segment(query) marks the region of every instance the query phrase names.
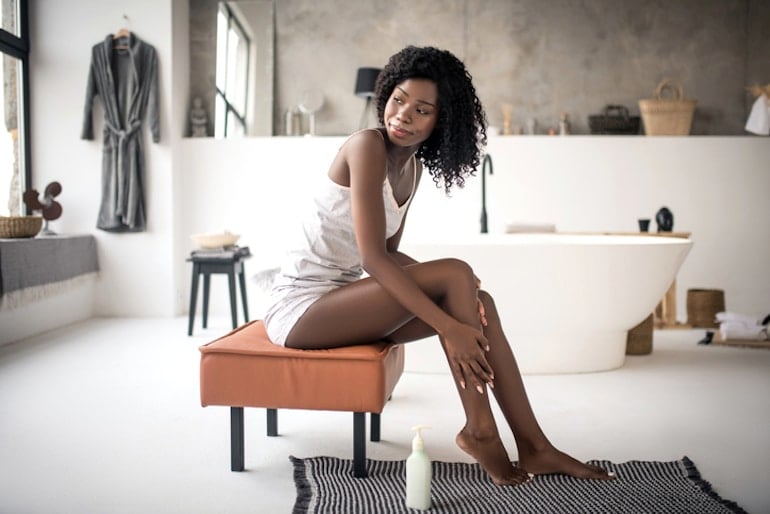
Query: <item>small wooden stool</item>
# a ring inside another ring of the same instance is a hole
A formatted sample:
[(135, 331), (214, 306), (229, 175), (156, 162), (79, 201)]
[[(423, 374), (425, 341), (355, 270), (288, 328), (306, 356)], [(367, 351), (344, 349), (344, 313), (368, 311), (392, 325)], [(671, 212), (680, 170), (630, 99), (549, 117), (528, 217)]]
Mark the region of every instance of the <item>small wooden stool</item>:
[(371, 413), (371, 441), (380, 441), (380, 415), (404, 369), (404, 351), (402, 346), (384, 342), (319, 350), (298, 350), (275, 345), (268, 338), (263, 322), (259, 320), (247, 324), (212, 342), (201, 347), (200, 388), (202, 406), (218, 405), (231, 407), (231, 471), (244, 470), (244, 407), (267, 407), (267, 436), (277, 436), (277, 408), (344, 411), (353, 412), (353, 473), (355, 477), (366, 477), (365, 412)]
[(204, 279), (203, 286), (202, 327), (207, 329), (210, 283), (210, 275), (219, 273), (228, 275), (229, 295), (232, 325), (233, 330), (238, 326), (235, 276), (238, 276), (241, 292), (241, 297), (245, 322), (249, 321), (247, 301), (244, 260), (251, 256), (248, 246), (231, 250), (193, 252), (187, 260), (193, 263), (189, 313), (188, 318), (188, 336), (192, 336), (195, 315), (199, 277), (202, 273)]

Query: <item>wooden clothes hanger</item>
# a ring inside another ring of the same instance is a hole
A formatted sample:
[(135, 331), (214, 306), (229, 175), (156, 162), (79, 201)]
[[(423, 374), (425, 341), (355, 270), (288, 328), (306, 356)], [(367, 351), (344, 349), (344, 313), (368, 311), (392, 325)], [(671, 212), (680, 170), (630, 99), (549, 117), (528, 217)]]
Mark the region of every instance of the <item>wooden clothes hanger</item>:
[[(129, 49), (129, 44), (120, 42), (117, 42), (122, 39), (129, 39), (130, 42), (131, 31), (125, 27), (121, 27), (113, 36), (113, 50)], [(126, 22), (128, 21), (128, 16), (124, 14), (123, 17)]]
[(758, 97), (763, 94), (769, 98), (770, 98), (770, 83), (763, 85), (756, 84), (747, 88), (753, 96)]

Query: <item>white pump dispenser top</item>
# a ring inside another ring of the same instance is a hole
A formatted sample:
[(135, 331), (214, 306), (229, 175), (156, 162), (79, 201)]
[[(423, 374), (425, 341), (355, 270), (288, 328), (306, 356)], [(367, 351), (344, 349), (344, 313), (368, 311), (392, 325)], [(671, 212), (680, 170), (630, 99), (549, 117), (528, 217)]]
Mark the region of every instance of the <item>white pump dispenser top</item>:
[(412, 441), (412, 450), (424, 450), (424, 442), (422, 438), (422, 434), (421, 431), (425, 429), (429, 429), (432, 427), (425, 425), (417, 425), (412, 428), (416, 433)]

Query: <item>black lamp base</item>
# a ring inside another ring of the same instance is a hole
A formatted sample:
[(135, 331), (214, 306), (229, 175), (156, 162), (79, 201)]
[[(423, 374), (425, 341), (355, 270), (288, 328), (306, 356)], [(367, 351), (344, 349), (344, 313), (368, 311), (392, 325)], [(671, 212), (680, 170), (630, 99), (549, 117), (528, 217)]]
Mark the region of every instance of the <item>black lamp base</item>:
[(359, 125), (359, 129), (363, 129), (367, 128), (368, 122), (367, 124), (371, 103), (371, 97), (367, 97), (364, 109), (362, 113)]

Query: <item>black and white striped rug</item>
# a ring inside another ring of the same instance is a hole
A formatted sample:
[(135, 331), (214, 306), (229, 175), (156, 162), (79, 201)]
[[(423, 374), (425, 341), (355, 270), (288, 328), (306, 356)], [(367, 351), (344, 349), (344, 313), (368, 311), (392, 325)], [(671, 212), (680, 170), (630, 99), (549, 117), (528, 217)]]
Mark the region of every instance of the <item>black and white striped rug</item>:
[[(484, 514), (543, 513), (553, 514), (688, 513), (699, 514), (746, 513), (736, 503), (722, 499), (700, 475), (693, 462), (685, 456), (682, 460), (666, 462), (634, 461), (617, 464), (607, 461), (592, 461), (617, 474), (618, 479), (610, 481), (581, 480), (561, 475), (536, 476), (529, 484), (512, 487), (495, 486), (478, 464), (433, 462), (432, 506), (428, 513)], [(368, 479), (357, 479), (352, 477), (352, 461), (329, 457), (300, 458), (290, 457), (294, 465), (294, 475), (297, 492), (294, 514), (309, 513), (382, 514), (420, 512), (405, 507), (405, 461), (367, 461)]]

